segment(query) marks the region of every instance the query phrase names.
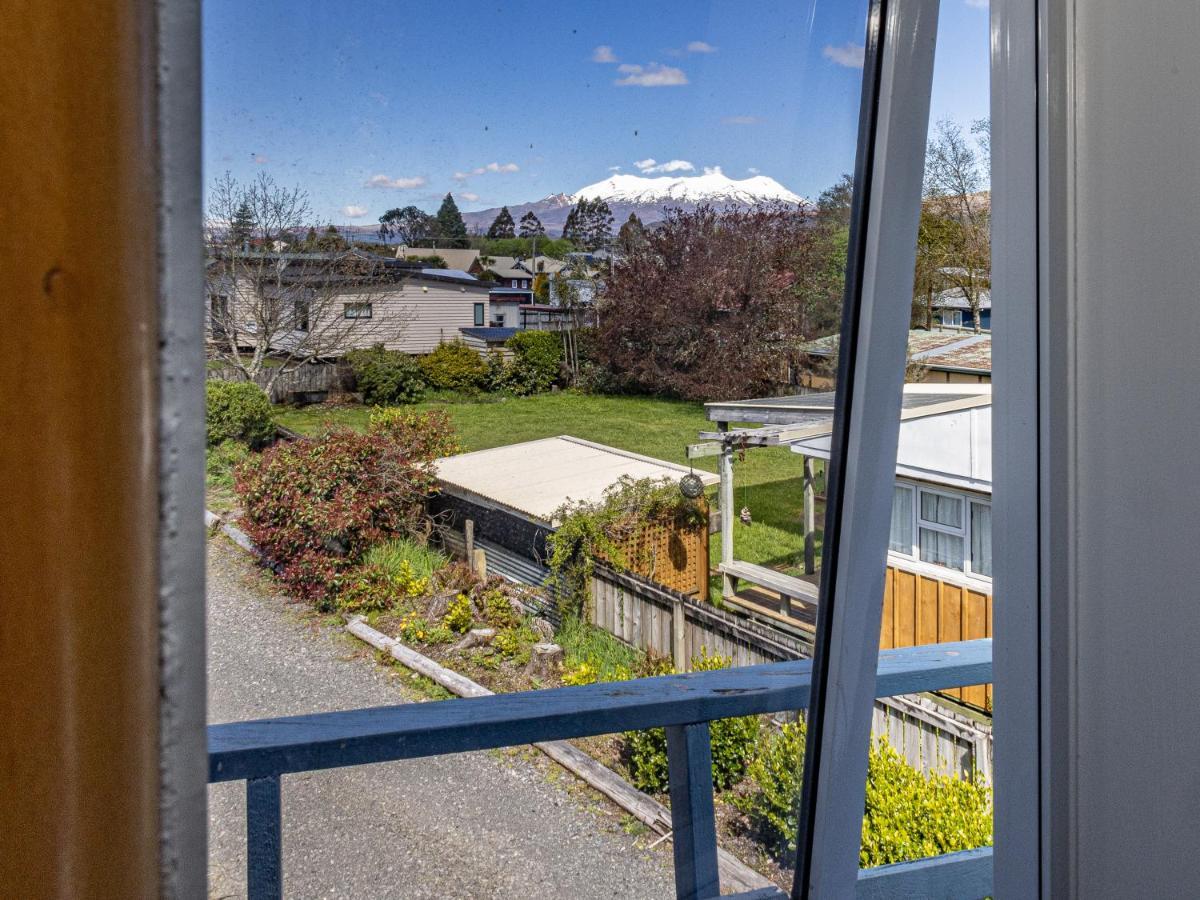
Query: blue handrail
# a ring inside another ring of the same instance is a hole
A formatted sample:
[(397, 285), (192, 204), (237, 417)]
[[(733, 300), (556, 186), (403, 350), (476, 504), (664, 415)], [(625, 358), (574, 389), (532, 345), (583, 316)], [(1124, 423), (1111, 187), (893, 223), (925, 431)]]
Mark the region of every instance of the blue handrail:
[[(281, 774), (400, 760), (663, 726), (667, 727), (678, 897), (715, 896), (716, 848), (712, 822), (712, 787), (706, 722), (725, 718), (805, 709), (808, 705), (812, 664), (808, 659), (747, 667), (419, 704), (409, 704), (213, 725), (209, 727), (209, 782), (247, 780), (248, 869), (251, 898), (282, 897), (280, 801)], [(991, 681), (991, 639), (881, 651), (875, 696), (882, 697), (946, 689)], [(990, 890), (990, 852), (974, 851), (969, 858), (954, 853), (915, 865), (865, 871), (859, 887), (874, 896), (887, 896), (888, 884), (930, 877), (942, 885), (945, 876), (963, 872), (962, 887), (973, 894), (980, 884), (985, 865)]]

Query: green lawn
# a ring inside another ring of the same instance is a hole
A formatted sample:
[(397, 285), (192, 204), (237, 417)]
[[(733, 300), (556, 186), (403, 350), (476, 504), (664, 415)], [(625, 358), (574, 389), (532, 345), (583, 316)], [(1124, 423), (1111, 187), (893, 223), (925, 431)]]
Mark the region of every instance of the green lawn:
[[(710, 428), (701, 404), (639, 397), (595, 396), (568, 391), (527, 397), (438, 398), (421, 403), (417, 408), (445, 407), (466, 450), (476, 450), (558, 435), (570, 435), (686, 465), (685, 446), (698, 441), (698, 432)], [(745, 459), (734, 461), (736, 508), (749, 507), (753, 521), (749, 527), (735, 521), (734, 544), (737, 558), (765, 565), (788, 566), (802, 556), (802, 494), (800, 457), (784, 449), (766, 448), (746, 451)], [(365, 407), (313, 407), (279, 410), (279, 424), (302, 433), (316, 433), (328, 422), (364, 429), (370, 410)], [(716, 472), (716, 457), (696, 459), (695, 468)], [(711, 544), (714, 564), (719, 554), (719, 542), (715, 537)], [(817, 525), (823, 521), (823, 509), (818, 502)]]

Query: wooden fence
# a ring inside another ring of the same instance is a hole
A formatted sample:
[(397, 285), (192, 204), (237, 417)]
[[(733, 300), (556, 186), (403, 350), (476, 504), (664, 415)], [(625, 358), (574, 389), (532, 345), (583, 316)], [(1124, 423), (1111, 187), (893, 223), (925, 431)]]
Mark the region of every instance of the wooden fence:
[[(338, 393), (354, 390), (355, 382), (351, 368), (343, 363), (307, 363), (291, 372), (280, 375), (270, 389), (269, 395), (273, 403), (287, 402), (299, 396)], [(207, 371), (207, 377), (212, 380), (243, 381), (246, 377), (238, 370), (229, 366), (212, 366)], [(265, 390), (273, 373), (265, 370), (253, 380)]]
[[(677, 670), (687, 670), (691, 659), (704, 653), (729, 657), (735, 667), (810, 657), (813, 644), (805, 631), (757, 622), (661, 587), (641, 578), (597, 565), (592, 580), (592, 602), (588, 611), (591, 622), (634, 646), (673, 658)], [(992, 766), (991, 726), (922, 697), (893, 697), (876, 701), (872, 729), (875, 736), (885, 735), (905, 759), (922, 770), (967, 776), (976, 771), (990, 782)], [(966, 636), (948, 638), (944, 640), (966, 640)]]
[[(889, 566), (886, 575), (880, 648), (885, 649), (992, 637), (992, 598), (990, 594), (947, 582), (929, 575), (915, 573)], [(992, 688), (990, 684), (953, 689), (942, 692), (981, 710), (991, 712)]]

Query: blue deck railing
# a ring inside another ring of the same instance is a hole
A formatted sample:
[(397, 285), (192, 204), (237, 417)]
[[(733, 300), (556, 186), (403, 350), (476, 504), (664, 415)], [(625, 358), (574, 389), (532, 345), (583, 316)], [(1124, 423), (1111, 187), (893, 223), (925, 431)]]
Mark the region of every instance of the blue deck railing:
[[(412, 704), (231, 723), (209, 727), (209, 782), (247, 781), (247, 861), (250, 898), (282, 897), (281, 775), (293, 773), (597, 735), (658, 726), (666, 727), (677, 897), (711, 897), (719, 894), (708, 722), (726, 718), (808, 708), (812, 661), (800, 660), (749, 667), (419, 704)], [(879, 656), (876, 697), (949, 689), (992, 681), (990, 639), (883, 651)], [(861, 871), (857, 894), (864, 897), (983, 897), (991, 891), (991, 850), (987, 848)], [(755, 892), (752, 896), (777, 896), (769, 892)]]

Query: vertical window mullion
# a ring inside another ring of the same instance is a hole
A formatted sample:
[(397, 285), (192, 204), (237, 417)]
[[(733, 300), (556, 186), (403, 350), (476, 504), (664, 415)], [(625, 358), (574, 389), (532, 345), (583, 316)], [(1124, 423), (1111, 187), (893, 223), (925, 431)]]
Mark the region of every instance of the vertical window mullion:
[(834, 427), (821, 598), (818, 615), (793, 897), (847, 897), (855, 892), (886, 560), (910, 312), (908, 302), (898, 303), (894, 285), (911, 283), (914, 267), (938, 12), (938, 0), (873, 0), (868, 16), (862, 100), (841, 344)]

